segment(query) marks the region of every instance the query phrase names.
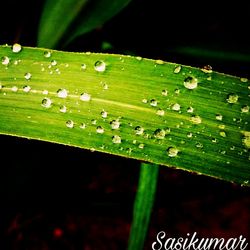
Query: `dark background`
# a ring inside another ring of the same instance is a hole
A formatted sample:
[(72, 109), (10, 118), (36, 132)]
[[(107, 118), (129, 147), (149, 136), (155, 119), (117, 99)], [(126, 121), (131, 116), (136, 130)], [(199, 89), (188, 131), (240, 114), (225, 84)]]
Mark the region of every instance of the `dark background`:
[[(139, 173), (140, 162), (122, 158), (54, 144), (0, 135), (1, 154), (0, 183), (0, 249), (8, 250), (13, 249), (38, 250), (56, 249), (60, 250), (125, 249), (132, 217), (132, 211)], [(101, 27), (77, 39), (65, 48), (58, 48), (69, 51), (90, 51), (101, 52), (103, 41), (111, 43), (112, 48), (104, 52), (125, 53), (201, 67), (208, 64), (212, 65), (214, 70), (244, 77), (250, 77), (250, 43), (249, 32), (250, 4), (246, 1), (228, 2), (224, 5), (209, 1), (195, 2), (134, 0), (118, 15)], [(157, 233), (162, 230), (166, 231), (168, 236), (177, 237), (196, 232), (203, 237), (237, 237), (241, 234), (249, 240), (250, 224), (249, 207), (250, 209), (249, 188), (203, 176), (161, 167), (157, 193), (147, 243), (145, 249), (149, 249)], [(37, 30), (43, 1), (21, 1), (1, 2), (0, 29), (0, 44), (19, 42), (25, 46), (36, 46)], [(185, 47), (197, 48), (198, 52), (190, 54), (186, 52)], [(206, 54), (198, 51), (206, 51)]]

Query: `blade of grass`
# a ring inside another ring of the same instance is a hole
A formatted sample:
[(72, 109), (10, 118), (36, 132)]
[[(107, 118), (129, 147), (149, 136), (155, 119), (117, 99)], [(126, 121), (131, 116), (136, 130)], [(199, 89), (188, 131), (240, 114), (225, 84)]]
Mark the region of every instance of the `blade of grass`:
[(134, 204), (133, 215), (133, 220), (131, 229), (130, 234), (128, 246), (128, 250), (138, 250), (143, 249), (149, 225), (151, 213), (154, 202), (155, 194), (157, 186), (158, 174), (159, 170), (159, 166), (152, 164), (148, 164), (142, 163), (141, 165), (139, 182), (136, 196)]
[(62, 42), (67, 44), (77, 37), (86, 33), (102, 25), (122, 10), (131, 0), (118, 0), (114, 1), (104, 0), (94, 0), (90, 1), (86, 0), (61, 0), (59, 1), (47, 0), (43, 10), (39, 27), (38, 38), (38, 47), (55, 48), (59, 46)]
[(88, 0), (56, 0), (58, 1), (50, 0), (46, 0), (43, 11), (41, 16), (38, 35), (38, 46), (41, 47), (55, 48), (58, 44), (60, 40), (67, 30), (72, 22), (78, 15), (84, 6), (87, 4)]
[(69, 44), (71, 42), (76, 38), (91, 31), (96, 28), (100, 27), (101, 26), (110, 19), (117, 14), (131, 2), (131, 0), (118, 0), (114, 1), (106, 0), (92, 0), (86, 7), (78, 18), (78, 19), (75, 24), (65, 41), (65, 45)]
[(165, 62), (120, 55), (85, 53), (71, 53), (24, 47), (20, 53), (14, 53), (9, 46), (1, 46), (0, 51), (0, 57), (2, 61), (0, 68), (0, 133), (53, 142), (84, 148), (141, 160), (157, 164), (183, 169), (245, 185), (249, 185), (250, 173), (250, 159), (249, 154), (250, 142), (250, 125), (249, 100), (250, 88), (248, 80), (215, 72)]

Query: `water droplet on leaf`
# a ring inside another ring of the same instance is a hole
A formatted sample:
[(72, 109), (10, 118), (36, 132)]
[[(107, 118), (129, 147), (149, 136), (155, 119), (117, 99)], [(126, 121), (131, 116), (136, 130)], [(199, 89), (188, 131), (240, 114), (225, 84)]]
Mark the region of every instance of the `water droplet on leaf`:
[(163, 129), (156, 129), (154, 132), (154, 137), (157, 139), (164, 139), (166, 134), (165, 130)]
[(67, 120), (66, 122), (66, 126), (69, 128), (73, 128), (74, 126), (74, 122), (71, 120)]
[(120, 125), (120, 122), (117, 118), (116, 120), (112, 120), (110, 123), (112, 129), (115, 130), (119, 129)]
[(58, 97), (61, 98), (67, 98), (68, 93), (66, 89), (58, 89), (57, 94)]
[(227, 102), (231, 104), (237, 103), (238, 99), (239, 98), (237, 94), (232, 94), (234, 93), (230, 94), (229, 94), (227, 98)]
[(201, 117), (197, 115), (193, 115), (190, 119), (190, 121), (194, 124), (198, 124), (202, 123), (202, 121)]
[(248, 113), (249, 111), (249, 106), (248, 105), (244, 105), (241, 109), (241, 112), (244, 113)]
[(176, 111), (180, 111), (181, 107), (180, 104), (176, 103), (172, 105), (171, 108), (172, 110)]
[(30, 80), (32, 76), (31, 73), (27, 72), (28, 73), (25, 73), (24, 77), (26, 80)]
[(45, 97), (42, 101), (42, 104), (41, 105), (46, 108), (50, 108), (52, 104), (52, 100), (51, 99), (46, 97), (46, 99)]
[(80, 100), (86, 102), (90, 101), (91, 99), (91, 95), (87, 93), (82, 93), (80, 96)]
[(174, 70), (174, 73), (177, 74), (181, 71), (181, 66), (176, 66)]
[(144, 128), (140, 126), (137, 126), (136, 125), (135, 130), (136, 135), (142, 135), (144, 132)]
[(150, 105), (156, 107), (158, 103), (157, 100), (153, 99), (150, 100)]
[(186, 78), (185, 77), (184, 84), (185, 88), (192, 90), (193, 89), (197, 88), (198, 84), (198, 80), (195, 78), (190, 76)]
[(19, 53), (22, 49), (21, 45), (17, 43), (15, 43), (12, 47), (12, 51), (15, 53)]
[(66, 113), (67, 109), (68, 108), (64, 105), (63, 105), (59, 107), (61, 108), (59, 110), (61, 111), (59, 112)]
[(44, 53), (44, 57), (47, 58), (51, 57), (51, 52), (49, 51), (45, 51)]
[(27, 93), (30, 92), (31, 88), (31, 87), (27, 85), (23, 87), (23, 91)]
[(114, 135), (112, 138), (112, 142), (115, 144), (120, 144), (121, 142), (121, 137), (117, 135)]
[(104, 72), (106, 70), (106, 66), (105, 62), (101, 61), (97, 61), (96, 63), (95, 61), (94, 68), (97, 72)]
[(176, 157), (178, 155), (179, 151), (177, 148), (173, 147), (169, 147), (167, 150), (167, 153), (169, 157)]
[(104, 132), (104, 128), (100, 126), (99, 125), (96, 129), (96, 132), (100, 134), (103, 134)]
[(1, 59), (2, 64), (4, 65), (8, 65), (10, 62), (10, 61), (9, 57), (5, 56), (4, 55)]

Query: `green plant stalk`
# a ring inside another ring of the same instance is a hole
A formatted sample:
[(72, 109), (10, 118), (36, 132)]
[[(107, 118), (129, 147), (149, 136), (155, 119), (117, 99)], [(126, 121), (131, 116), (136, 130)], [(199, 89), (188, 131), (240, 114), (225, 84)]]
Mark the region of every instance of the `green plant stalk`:
[(143, 249), (149, 225), (151, 213), (154, 202), (157, 185), (159, 166), (152, 164), (148, 164), (142, 163), (141, 165), (139, 181), (137, 192), (135, 199), (133, 211), (133, 220), (131, 229), (130, 234), (128, 246), (128, 250), (138, 250)]
[(13, 52), (10, 46), (1, 46), (0, 51), (1, 62), (0, 70), (0, 133), (10, 135), (47, 141), (126, 157), (194, 172), (245, 185), (249, 185), (250, 173), (250, 159), (249, 155), (250, 141), (250, 121), (249, 102), (250, 88), (248, 80), (215, 72), (207, 69), (202, 69), (155, 60), (144, 59), (140, 57), (92, 53), (72, 53), (25, 47), (18, 53)]

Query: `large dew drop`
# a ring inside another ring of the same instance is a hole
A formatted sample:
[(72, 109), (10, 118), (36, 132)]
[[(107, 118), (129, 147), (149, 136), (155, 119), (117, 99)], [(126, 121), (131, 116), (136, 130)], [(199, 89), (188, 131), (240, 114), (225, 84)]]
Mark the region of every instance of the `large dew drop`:
[(12, 51), (15, 53), (19, 53), (22, 49), (21, 45), (17, 43), (15, 43), (12, 47)]
[(184, 84), (185, 88), (192, 90), (193, 89), (197, 88), (198, 84), (198, 80), (195, 78), (190, 76), (188, 77), (184, 80)]
[(179, 151), (177, 148), (173, 147), (169, 147), (167, 150), (167, 153), (169, 157), (176, 157), (178, 155)]
[(239, 98), (237, 94), (231, 93), (233, 94), (229, 94), (227, 98), (227, 102), (231, 104), (237, 103), (238, 99)]
[(67, 98), (68, 93), (66, 89), (59, 89), (57, 92), (57, 96), (60, 98)]
[(46, 97), (46, 99), (45, 97), (42, 101), (42, 104), (41, 105), (46, 108), (50, 108), (52, 104), (52, 100), (51, 99)]
[(91, 95), (87, 93), (82, 93), (80, 96), (80, 100), (86, 102), (90, 101), (91, 99)]
[(94, 68), (97, 72), (104, 72), (106, 70), (106, 66), (105, 62), (101, 61), (97, 61), (96, 63), (95, 61)]

